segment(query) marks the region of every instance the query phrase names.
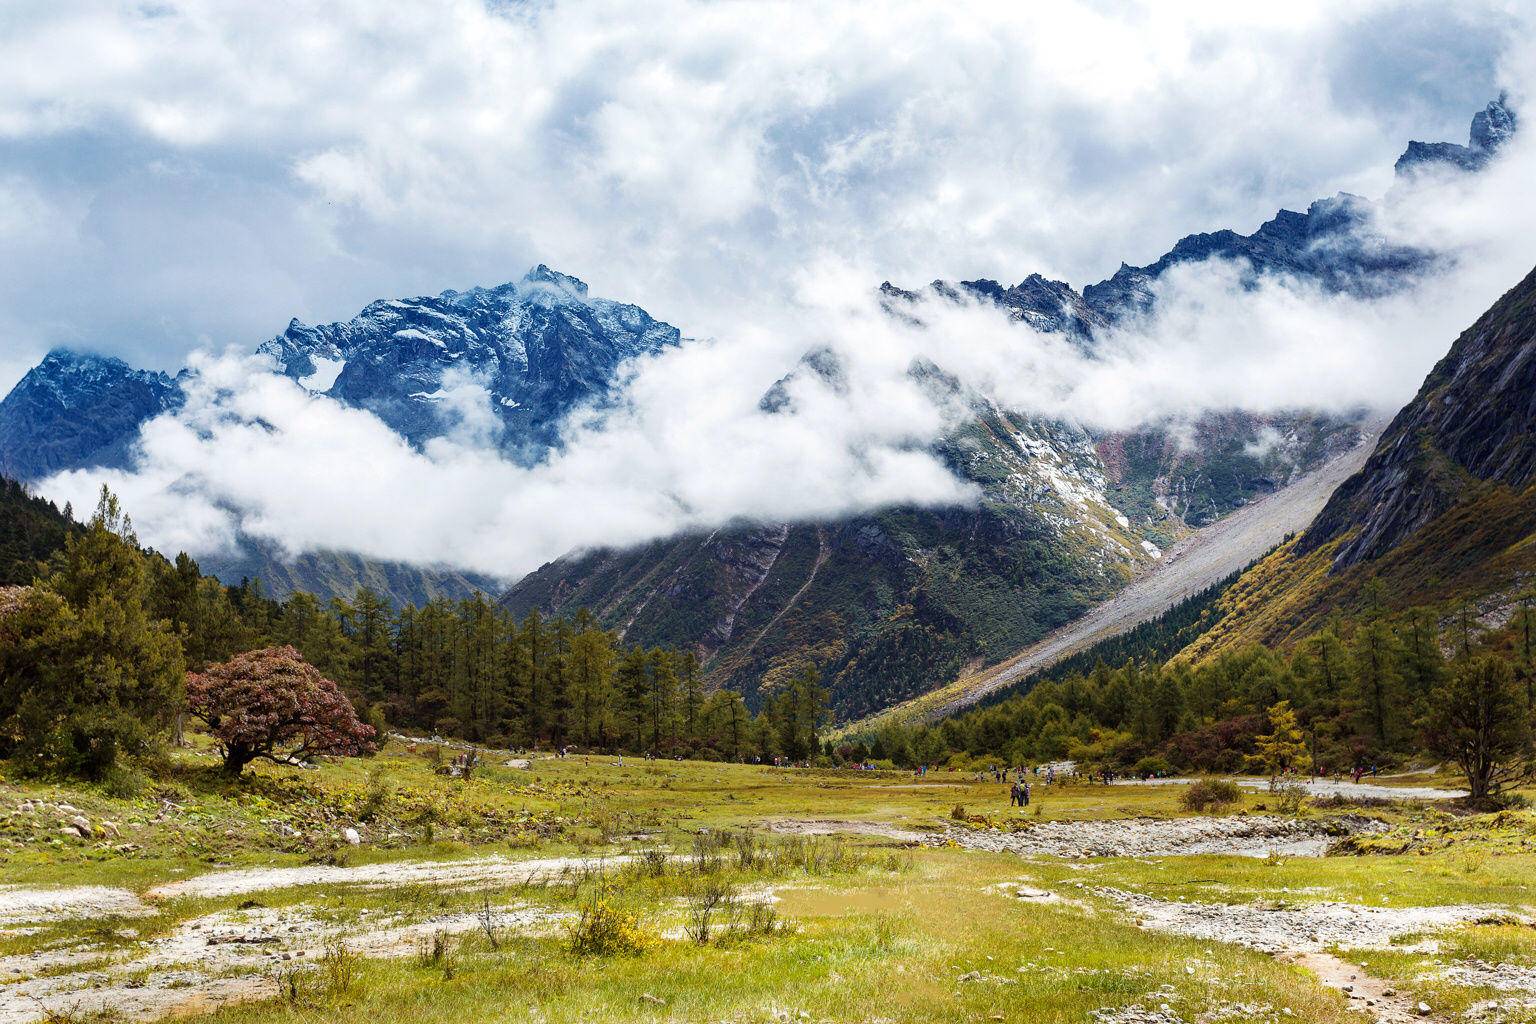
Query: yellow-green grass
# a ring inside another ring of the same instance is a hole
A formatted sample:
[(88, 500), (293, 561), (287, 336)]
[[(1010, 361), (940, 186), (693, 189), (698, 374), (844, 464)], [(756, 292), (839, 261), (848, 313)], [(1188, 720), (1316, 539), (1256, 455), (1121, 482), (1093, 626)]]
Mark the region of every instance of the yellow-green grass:
[[(653, 877), (624, 868), (611, 896), (652, 939), (638, 956), (582, 957), (571, 952), (562, 934), (506, 939), (498, 950), (471, 933), (445, 963), (408, 957), (360, 963), (350, 991), (328, 991), (319, 971), (302, 982), (299, 1002), (276, 1000), (226, 1008), (207, 1019), (223, 1022), (528, 1020), (771, 1020), (776, 1012), (812, 1020), (972, 1020), (1083, 1021), (1094, 1008), (1169, 1002), (1187, 1021), (1226, 1001), (1291, 1008), (1298, 1020), (1346, 1021), (1343, 1001), (1297, 969), (1246, 949), (1142, 931), (1093, 889), (1110, 885), (1168, 899), (1214, 902), (1338, 900), (1391, 907), (1471, 902), (1515, 909), (1531, 904), (1536, 852), (1525, 849), (1530, 815), (1458, 819), (1408, 804), (1369, 810), (1392, 820), (1399, 836), (1451, 837), (1425, 853), (1267, 861), (1240, 857), (1114, 858), (1075, 864), (943, 848), (901, 849), (876, 837), (861, 839), (865, 865), (826, 872), (731, 870), (736, 884), (776, 886), (789, 932), (700, 946), (678, 938), (690, 882), (684, 869)], [(512, 858), (631, 851), (656, 845), (685, 853), (699, 832), (794, 819), (876, 821), (914, 828), (949, 822), (956, 806), (1004, 827), (1040, 821), (1183, 815), (1180, 786), (1036, 786), (1033, 807), (1010, 809), (1004, 786), (962, 773), (815, 771), (713, 763), (601, 758), (536, 759), (528, 770), (490, 762), (466, 782), (437, 775), (429, 754), (393, 742), (378, 759), (327, 762), (312, 772), (264, 765), (239, 785), (221, 779), (205, 749), (180, 752), (167, 776), (131, 800), (82, 784), (0, 783), (0, 867), (8, 884), (121, 885), (136, 890), (222, 867), (500, 855)], [(351, 923), (365, 910), (405, 922), (477, 907), (483, 899), (575, 912), (592, 893), (590, 878), (577, 885), (474, 891), (421, 884), (387, 889), (309, 885), (254, 894), (268, 908), (304, 905), (309, 914)], [(0, 955), (84, 941), (105, 951), (125, 951), (194, 917), (242, 905), (244, 896), (164, 901), (151, 919), (58, 922), (33, 934), (0, 936)], [(55, 816), (3, 817), (26, 798), (69, 802), (93, 819), (112, 818), (141, 849), (120, 855), (109, 840), (69, 840), (57, 835)], [(1360, 957), (1408, 991), (1453, 1005), (1441, 982), (1419, 982), (1424, 957), (1396, 951)], [(1449, 933), (1445, 957), (1488, 954), (1497, 940), (1524, 957), (1533, 931), (1477, 926)], [(352, 849), (336, 837), (344, 823), (399, 823), (404, 837)], [(1083, 904), (1018, 900), (996, 885), (1021, 880)], [(273, 829), (273, 820), (295, 822), (318, 840), (296, 844)], [(169, 789), (181, 808), (158, 824), (159, 789)], [(1269, 797), (1249, 792), (1239, 809), (1255, 812)], [(430, 833), (421, 808), (436, 808)]]
[(1343, 1000), (1296, 970), (1251, 951), (1145, 932), (1118, 918), (1018, 900), (993, 886), (1018, 877), (1019, 861), (1005, 856), (926, 850), (911, 871), (894, 875), (862, 873), (811, 883), (821, 888), (788, 891), (783, 904), (795, 930), (785, 934), (703, 947), (687, 941), (656, 941), (637, 956), (579, 957), (558, 937), (520, 940), (497, 951), (469, 940), (447, 979), (441, 966), (410, 958), (366, 963), (351, 990), (331, 993), (317, 976), (296, 1004), (277, 1000), (231, 1007), (198, 1020), (225, 1022), (325, 1021), (329, 1024), (385, 1020), (406, 1022), (517, 1021), (767, 1021), (776, 1019), (856, 1021), (1082, 1021), (1095, 1009), (1171, 1002), (1188, 1020), (1227, 1002), (1266, 1003), (1308, 1021), (1347, 1021)]

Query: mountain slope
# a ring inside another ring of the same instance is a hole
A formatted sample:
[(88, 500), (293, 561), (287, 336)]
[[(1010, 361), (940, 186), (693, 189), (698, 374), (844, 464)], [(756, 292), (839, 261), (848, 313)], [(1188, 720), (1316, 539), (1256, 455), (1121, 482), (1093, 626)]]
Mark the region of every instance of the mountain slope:
[(1031, 677), (1101, 642), (1126, 633), (1227, 580), (1305, 525), (1324, 503), (1335, 487), (1361, 466), (1370, 450), (1364, 440), (1274, 493), (1237, 510), (1183, 539), (1124, 589), (1010, 658), (848, 727), (850, 731), (874, 729), (890, 724), (910, 724), (943, 718), (1005, 692), (1016, 692), (1030, 683)]
[(1222, 618), (1187, 654), (1198, 658), (1252, 639), (1279, 644), (1316, 629), (1333, 610), (1357, 607), (1369, 596), (1392, 607), (1473, 602), (1501, 604), (1536, 579), (1536, 274), (1534, 270), (1463, 333), (1426, 379), (1417, 396), (1392, 420), (1362, 470), (1343, 484), (1304, 534), (1239, 579), (1221, 600)]
[(496, 594), (503, 584), (489, 577), (447, 569), (365, 558), (348, 552), (320, 551), (287, 556), (268, 545), (247, 540), (235, 554), (207, 555), (198, 560), (204, 572), (232, 586), (244, 579), (260, 579), (264, 595), (281, 601), (298, 590), (325, 598), (351, 598), (361, 586), (379, 593), (391, 606), (420, 605), (437, 598), (454, 600), (478, 593)]
[[(833, 523), (756, 525), (667, 540), (633, 550), (578, 553), (545, 566), (508, 590), (503, 600), (516, 611), (570, 612), (583, 606), (636, 642), (695, 646), (713, 681), (755, 695), (808, 656), (823, 667), (838, 715), (858, 716), (919, 695), (1045, 640), (1145, 571), (1165, 546), (1290, 483), (1357, 445), (1359, 419), (1297, 414), (1263, 419), (1236, 409), (1187, 422), (1098, 437), (1004, 413), (984, 414), (939, 447), (956, 474), (980, 485), (986, 497), (976, 509), (898, 509)], [(1373, 296), (1404, 287), (1435, 264), (1435, 254), (1388, 244), (1373, 229), (1370, 203), (1344, 194), (1313, 203), (1304, 213), (1283, 210), (1250, 235), (1227, 231), (1186, 236), (1152, 265), (1122, 268), (1111, 278), (1082, 290), (1033, 274), (1010, 288), (991, 280), (935, 281), (920, 292), (882, 284), (884, 309), (893, 316), (917, 319), (919, 298), (991, 301), (1032, 329), (1062, 334), (1091, 356), (1100, 332), (1151, 310), (1158, 281), (1177, 266), (1212, 259), (1236, 260), (1251, 283), (1273, 273), (1304, 279), (1326, 290)], [(762, 409), (773, 414), (787, 401), (789, 376), (815, 373), (836, 393), (841, 369), (832, 351), (818, 349), (764, 396)], [(1229, 574), (1307, 520), (1305, 514), (1211, 579)], [(1500, 131), (1491, 106), (1474, 120), (1474, 134)], [(1108, 522), (1110, 543), (1093, 534)]]
[(134, 369), (118, 359), (56, 349), (25, 375), (0, 404), (0, 474), (31, 482), (62, 470), (91, 466), (126, 466), (141, 423), (181, 404), (181, 392), (169, 375)]
[(74, 525), (53, 503), (30, 494), (19, 482), (0, 476), (0, 586), (31, 584), (36, 573), (36, 565), (64, 546), (66, 537)]
[(315, 391), (373, 413), (416, 445), (462, 427), (466, 412), (453, 393), (464, 388), (465, 398), (493, 414), (497, 422), (493, 443), (519, 462), (533, 463), (555, 444), (561, 417), (580, 405), (604, 402), (618, 386), (618, 369), (626, 360), (676, 346), (682, 338), (675, 327), (655, 320), (639, 307), (590, 296), (585, 282), (540, 265), (515, 283), (427, 297), (373, 302), (351, 320), (311, 328), (294, 319), (283, 334), (259, 347), (276, 361), (280, 372)]

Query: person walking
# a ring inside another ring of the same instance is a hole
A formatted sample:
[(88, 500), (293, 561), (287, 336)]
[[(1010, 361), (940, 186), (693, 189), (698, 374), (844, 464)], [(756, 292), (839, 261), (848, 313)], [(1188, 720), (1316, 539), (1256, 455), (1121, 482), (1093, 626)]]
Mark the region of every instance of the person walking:
[(1031, 799), (1031, 786), (1029, 782), (1024, 782), (1021, 791), (1021, 801), (1020, 806), (1029, 806)]

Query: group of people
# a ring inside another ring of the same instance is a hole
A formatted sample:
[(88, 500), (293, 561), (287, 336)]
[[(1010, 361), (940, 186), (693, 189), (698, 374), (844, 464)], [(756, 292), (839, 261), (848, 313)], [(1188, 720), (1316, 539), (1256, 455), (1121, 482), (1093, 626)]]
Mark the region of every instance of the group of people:
[(1010, 802), (1012, 806), (1027, 807), (1031, 801), (1031, 784), (1027, 781), (1023, 781), (1021, 772), (1021, 778), (1014, 781), (1011, 788)]

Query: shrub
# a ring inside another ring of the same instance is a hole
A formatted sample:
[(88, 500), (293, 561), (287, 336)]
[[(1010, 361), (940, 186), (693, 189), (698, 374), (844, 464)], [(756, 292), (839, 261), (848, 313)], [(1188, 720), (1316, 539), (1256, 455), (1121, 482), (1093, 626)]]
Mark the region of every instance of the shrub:
[(644, 948), (644, 939), (636, 917), (616, 905), (605, 888), (599, 887), (588, 904), (584, 906), (578, 919), (572, 925), (569, 937), (569, 947), (573, 953), (584, 956), (638, 955)]
[(1232, 805), (1240, 802), (1242, 797), (1241, 791), (1237, 784), (1229, 780), (1219, 779), (1200, 779), (1187, 787), (1180, 799), (1182, 805), (1186, 810), (1203, 812)]

